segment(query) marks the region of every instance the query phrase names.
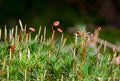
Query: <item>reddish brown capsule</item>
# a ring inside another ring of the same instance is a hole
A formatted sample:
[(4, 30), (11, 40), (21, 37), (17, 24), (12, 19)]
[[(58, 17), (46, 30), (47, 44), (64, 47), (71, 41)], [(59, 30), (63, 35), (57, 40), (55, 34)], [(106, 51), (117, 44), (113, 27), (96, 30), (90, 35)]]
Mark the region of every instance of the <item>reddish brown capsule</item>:
[(57, 26), (61, 23), (59, 21), (55, 21), (55, 23), (54, 21), (52, 25), (55, 26)]
[(13, 53), (15, 51), (15, 47), (16, 46), (12, 45), (8, 47), (8, 50), (11, 50)]
[(28, 29), (32, 32), (35, 32), (35, 29), (31, 27)]
[(28, 37), (30, 35), (27, 33), (26, 32), (25, 37)]
[(79, 35), (81, 35), (81, 31), (77, 30), (79, 31), (75, 32)]
[(61, 33), (63, 32), (62, 29), (58, 28), (57, 27), (57, 31)]

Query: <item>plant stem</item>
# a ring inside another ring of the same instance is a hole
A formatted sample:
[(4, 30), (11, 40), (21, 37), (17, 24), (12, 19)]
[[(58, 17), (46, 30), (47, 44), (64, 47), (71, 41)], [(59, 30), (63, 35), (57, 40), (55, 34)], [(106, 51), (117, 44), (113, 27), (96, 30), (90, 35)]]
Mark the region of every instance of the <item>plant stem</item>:
[(5, 27), (5, 32), (4, 41), (6, 42), (7, 37), (7, 33), (6, 24)]
[(25, 69), (24, 74), (24, 81), (27, 81), (27, 69)]
[(9, 57), (9, 61), (11, 64), (12, 58), (12, 50), (10, 48), (10, 52), (9, 55), (10, 53)]
[(73, 67), (76, 74), (77, 76), (77, 68), (76, 55), (76, 48), (77, 38), (77, 34), (75, 33), (74, 45), (73, 54), (74, 64), (73, 62)]
[(52, 41), (51, 45), (55, 44), (54, 43), (55, 31), (56, 30), (53, 30), (52, 35)]
[(1, 27), (0, 29), (0, 41), (1, 39)]
[(45, 42), (46, 38), (46, 26), (44, 29), (44, 35), (43, 44)]
[(28, 61), (30, 58), (30, 49), (28, 47)]
[(9, 67), (7, 65), (7, 80), (9, 80)]

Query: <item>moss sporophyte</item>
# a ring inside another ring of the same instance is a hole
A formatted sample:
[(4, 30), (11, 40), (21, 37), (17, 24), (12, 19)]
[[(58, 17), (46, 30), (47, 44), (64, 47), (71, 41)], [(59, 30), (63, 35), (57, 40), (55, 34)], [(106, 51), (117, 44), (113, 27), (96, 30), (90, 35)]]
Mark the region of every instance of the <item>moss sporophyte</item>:
[(54, 23), (53, 21), (52, 28), (52, 40), (51, 45), (53, 45), (55, 36), (55, 32), (56, 30), (61, 33), (63, 32), (61, 28), (59, 27), (60, 23), (59, 21), (55, 21)]
[[(41, 32), (41, 27), (35, 37), (32, 37), (31, 34), (36, 32), (34, 27), (28, 27), (27, 29), (27, 25), (23, 26), (21, 21), (19, 20), (20, 25), (21, 29), (18, 33), (17, 26), (16, 25), (15, 32), (13, 30), (15, 29), (10, 30), (10, 34), (9, 36), (6, 27), (5, 28), (5, 32), (2, 36), (1, 29), (0, 30), (0, 39), (4, 34), (5, 38), (5, 41), (0, 41), (0, 81), (52, 81), (94, 81), (98, 80), (100, 81), (104, 80), (111, 81), (119, 81), (120, 79), (120, 58), (119, 49), (115, 49), (113, 53), (113, 51), (108, 52), (108, 50), (104, 49), (99, 49), (103, 47), (103, 48), (108, 47), (115, 48), (118, 47), (110, 43), (106, 42), (102, 41), (98, 38), (96, 38), (99, 33), (100, 29), (100, 28), (96, 29), (96, 31), (92, 34), (80, 29), (70, 36), (75, 40), (70, 42), (72, 43), (68, 45), (66, 43), (67, 38), (62, 35), (64, 35), (62, 30), (60, 27), (60, 22), (56, 21), (51, 24), (52, 28), (52, 39), (51, 37), (47, 37), (48, 32), (46, 32), (46, 27), (45, 27), (43, 32)], [(61, 39), (56, 39), (55, 36), (58, 33), (62, 33)], [(100, 54), (100, 58), (95, 58), (97, 57), (97, 53), (98, 53)], [(92, 48), (92, 43), (93, 44), (97, 46), (95, 47), (97, 48)], [(99, 44), (97, 45), (95, 44), (100, 42), (100, 46)], [(97, 50), (95, 53), (94, 49)], [(10, 40), (6, 38), (11, 38)], [(50, 45), (53, 44), (52, 46)]]

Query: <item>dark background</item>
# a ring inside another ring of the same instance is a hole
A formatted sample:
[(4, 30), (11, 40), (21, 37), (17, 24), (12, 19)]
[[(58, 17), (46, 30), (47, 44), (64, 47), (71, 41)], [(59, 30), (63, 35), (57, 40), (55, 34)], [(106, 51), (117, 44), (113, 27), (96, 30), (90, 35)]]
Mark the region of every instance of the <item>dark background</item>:
[(61, 26), (64, 31), (66, 31), (66, 29), (70, 27), (74, 27), (77, 24), (84, 24), (89, 27), (91, 27), (87, 29), (92, 29), (95, 27), (100, 26), (103, 28), (111, 29), (117, 28), (117, 31), (111, 31), (113, 32), (118, 33), (114, 35), (113, 34), (108, 36), (108, 33), (110, 34), (111, 32), (110, 30), (107, 34), (105, 30), (104, 35), (100, 36), (104, 38), (110, 37), (110, 39), (112, 39), (116, 36), (118, 39), (120, 34), (118, 30), (119, 30), (120, 26), (120, 0), (0, 0), (0, 28), (3, 28), (5, 24), (6, 24), (8, 28), (13, 27), (14, 27), (19, 24), (17, 19), (21, 19), (23, 23), (23, 24), (27, 24), (28, 28), (30, 26), (37, 28), (36, 29), (40, 26), (45, 26), (48, 28), (46, 29), (51, 29), (51, 23), (57, 20), (61, 22)]
[(118, 27), (119, 29), (120, 23), (120, 0), (83, 0), (0, 0), (0, 25), (8, 24), (9, 25), (13, 25), (17, 23), (20, 18), (24, 23), (37, 26), (37, 25), (41, 25), (45, 26), (47, 25), (49, 26), (53, 21), (58, 20), (62, 22), (62, 24), (66, 25), (67, 26), (71, 26), (77, 23), (89, 24), (102, 25), (110, 25), (113, 27)]

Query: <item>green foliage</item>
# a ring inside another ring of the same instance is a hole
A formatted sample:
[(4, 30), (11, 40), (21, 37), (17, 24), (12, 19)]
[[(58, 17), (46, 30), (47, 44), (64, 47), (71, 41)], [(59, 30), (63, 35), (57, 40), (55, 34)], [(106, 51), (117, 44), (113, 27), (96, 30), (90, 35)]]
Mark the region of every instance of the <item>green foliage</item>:
[[(8, 41), (2, 42), (0, 42), (0, 80), (8, 80), (19, 81), (17, 80), (24, 81), (38, 81), (36, 80), (45, 81), (79, 81), (77, 80), (86, 81), (94, 81), (99, 79), (97, 78), (100, 78), (104, 80), (109, 80), (107, 79), (114, 80), (118, 80), (120, 76), (119, 70), (120, 66), (118, 66), (113, 62), (112, 64), (111, 62), (113, 58), (111, 55), (106, 52), (103, 52), (105, 53), (101, 55), (101, 59), (100, 57), (99, 59), (91, 47), (87, 44), (86, 39), (85, 41), (85, 36), (81, 35), (75, 35), (75, 39), (77, 42), (75, 43), (74, 41), (69, 47), (62, 45), (65, 41), (63, 41), (51, 44), (51, 39), (49, 38), (45, 40), (44, 41), (44, 37), (39, 37), (30, 39), (29, 37), (20, 37), (25, 39), (21, 40), (14, 40), (15, 50), (13, 51), (8, 49), (8, 45), (9, 46), (13, 44)], [(85, 54), (83, 52), (83, 48), (84, 48), (85, 48)], [(85, 47), (82, 46), (86, 42), (86, 43)], [(85, 35), (87, 35), (87, 34), (84, 30)], [(81, 55), (84, 54), (84, 57)], [(84, 60), (81, 59), (85, 58), (84, 59)], [(43, 35), (38, 35), (41, 36)]]

